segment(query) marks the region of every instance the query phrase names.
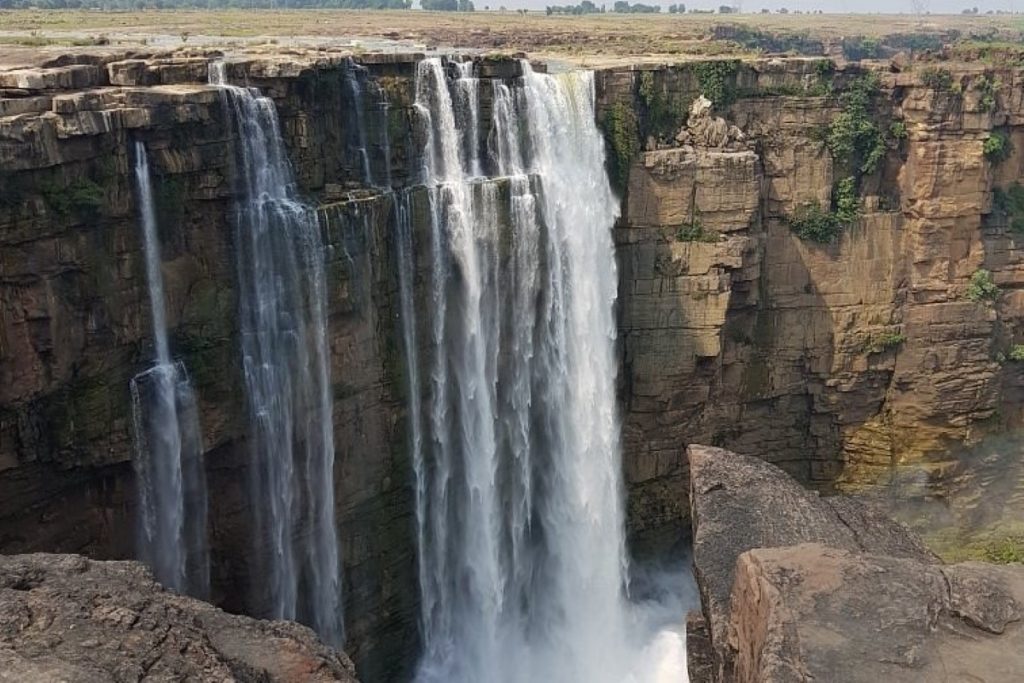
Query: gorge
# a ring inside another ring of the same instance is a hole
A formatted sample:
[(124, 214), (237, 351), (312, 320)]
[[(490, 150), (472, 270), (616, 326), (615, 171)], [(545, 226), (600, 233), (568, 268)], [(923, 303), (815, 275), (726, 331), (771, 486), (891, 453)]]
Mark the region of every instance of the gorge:
[[(941, 478), (952, 448), (1016, 429), (1024, 376), (1011, 351), (1021, 340), (1021, 271), (1011, 196), (1024, 164), (1024, 75), (1017, 66), (951, 66), (959, 90), (938, 88), (920, 70), (796, 57), (619, 66), (560, 72), (520, 58), (315, 50), (122, 50), (111, 48), (0, 71), (0, 302), (4, 319), (0, 370), (0, 553), (77, 552), (95, 559), (145, 558), (163, 584), (239, 613), (301, 621), (352, 656), (360, 680), (680, 680), (683, 605), (669, 618), (633, 583), (630, 559), (671, 558), (679, 572), (692, 518), (686, 446), (701, 442), (763, 457), (822, 492), (869, 490), (903, 467)], [(863, 115), (885, 138), (873, 168), (835, 152), (827, 136), (850, 106), (846, 93), (868, 93)], [(832, 211), (846, 177), (856, 178), (856, 219), (829, 243), (802, 239), (791, 226), (806, 206)], [(984, 151), (993, 135), (1005, 136), (1011, 150), (998, 162)], [(141, 535), (176, 543), (153, 556), (139, 552)], [(980, 276), (996, 289), (975, 297)]]

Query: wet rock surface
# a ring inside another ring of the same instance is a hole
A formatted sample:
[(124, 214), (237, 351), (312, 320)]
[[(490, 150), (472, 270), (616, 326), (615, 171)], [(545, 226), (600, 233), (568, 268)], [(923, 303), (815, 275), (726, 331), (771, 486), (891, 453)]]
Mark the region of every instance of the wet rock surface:
[(34, 555), (0, 556), (0, 680), (13, 682), (74, 683), (183, 680), (252, 683), (356, 683), (353, 666), (346, 656), (321, 644), (310, 629), (291, 622), (271, 622), (228, 614), (204, 602), (165, 591), (139, 562), (93, 561), (77, 555)]

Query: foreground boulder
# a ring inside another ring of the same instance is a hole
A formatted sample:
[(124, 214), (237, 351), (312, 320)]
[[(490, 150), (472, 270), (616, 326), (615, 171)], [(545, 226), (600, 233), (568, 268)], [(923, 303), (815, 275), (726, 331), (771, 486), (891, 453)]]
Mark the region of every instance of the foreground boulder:
[(98, 562), (74, 555), (32, 554), (0, 557), (0, 681), (67, 682), (100, 682), (182, 680), (230, 682), (355, 682), (352, 665), (344, 655), (320, 643), (309, 628), (290, 622), (272, 622), (228, 614), (197, 599), (180, 596), (163, 589), (140, 563), (132, 562)]
[(939, 561), (912, 532), (902, 525), (856, 500), (844, 497), (821, 498), (816, 492), (805, 489), (781, 469), (762, 460), (711, 447), (692, 445), (688, 449), (691, 474), (691, 510), (693, 530), (694, 569), (713, 646), (717, 680), (730, 680), (733, 652), (729, 644), (730, 601), (738, 558), (747, 550), (790, 546), (805, 543), (818, 543), (833, 548), (913, 559), (923, 563), (934, 563)]
[(691, 504), (694, 538), (694, 566), (711, 643), (711, 661), (703, 677), (692, 677), (695, 683), (704, 681), (777, 683), (818, 680), (833, 683), (967, 680), (985, 682), (1017, 680), (1024, 666), (1024, 567), (1003, 567), (982, 564), (942, 565), (911, 531), (861, 501), (845, 497), (820, 497), (765, 461), (710, 447), (690, 446)]
[(730, 641), (735, 650), (735, 679), (739, 682), (821, 681), (858, 683), (942, 681), (971, 681), (975, 683), (997, 683), (1019, 680), (1024, 672), (1024, 569), (974, 563), (943, 566), (913, 560), (833, 549), (815, 543), (784, 548), (754, 550), (739, 556), (732, 598)]

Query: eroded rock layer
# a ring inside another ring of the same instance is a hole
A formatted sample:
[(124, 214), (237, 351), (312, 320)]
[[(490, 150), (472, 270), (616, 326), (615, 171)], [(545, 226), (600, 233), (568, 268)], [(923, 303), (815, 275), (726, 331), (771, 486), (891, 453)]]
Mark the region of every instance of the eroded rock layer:
[[(767, 458), (804, 482), (823, 488), (858, 488), (886, 482), (895, 468), (917, 462), (927, 474), (950, 467), (949, 448), (1019, 424), (1023, 372), (1009, 356), (1022, 337), (1022, 252), (1006, 197), (1024, 173), (1024, 74), (1019, 69), (959, 64), (897, 72), (853, 64), (838, 70), (822, 60), (768, 59), (747, 62), (719, 62), (601, 72), (601, 103), (613, 164), (624, 189), (623, 215), (616, 232), (620, 265), (620, 334), (622, 339), (625, 464), (630, 490), (631, 527), (638, 541), (664, 542), (661, 531), (686, 518), (686, 443), (708, 443)], [(868, 172), (841, 162), (828, 141), (844, 110), (842, 94), (868, 81), (875, 83), (864, 121), (880, 131), (884, 150)], [(820, 243), (797, 236), (792, 224), (802, 207), (832, 207), (848, 174), (857, 177), (857, 217), (831, 242)], [(740, 129), (744, 139), (698, 137), (679, 112), (700, 93), (720, 92), (715, 111)], [(975, 297), (971, 279), (984, 270), (996, 288), (992, 296)], [(994, 136), (1007, 141), (1001, 156), (990, 152)], [(930, 72), (949, 74), (949, 84), (936, 86)]]
[(0, 681), (74, 681), (83, 683), (158, 680), (236, 681), (240, 683), (355, 683), (353, 667), (347, 657), (321, 644), (310, 629), (291, 622), (268, 622), (226, 613), (202, 601), (177, 595), (162, 588), (141, 564), (134, 562), (98, 562), (74, 555), (31, 554), (0, 558)]

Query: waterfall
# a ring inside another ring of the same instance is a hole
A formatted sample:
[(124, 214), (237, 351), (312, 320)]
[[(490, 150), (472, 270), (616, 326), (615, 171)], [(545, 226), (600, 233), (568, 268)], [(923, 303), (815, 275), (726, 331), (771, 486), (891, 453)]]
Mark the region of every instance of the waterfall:
[(205, 598), (209, 591), (209, 561), (206, 534), (207, 497), (197, 405), (184, 365), (172, 359), (169, 348), (159, 238), (146, 148), (142, 142), (135, 142), (135, 178), (151, 310), (155, 353), (154, 366), (130, 380), (140, 517), (140, 555), (162, 584), (178, 592)]
[[(426, 59), (417, 66), (415, 105), (425, 139), (423, 175), (431, 210), (429, 303), (424, 324), (430, 335), (429, 359), (421, 365), (414, 346), (415, 319), (403, 327), (410, 379), (424, 653), (417, 675), (420, 682), (650, 681), (649, 648), (636, 634), (650, 634), (642, 613), (626, 597), (627, 572), (618, 421), (615, 402), (615, 304), (617, 280), (611, 231), (619, 209), (606, 175), (603, 139), (595, 124), (593, 76), (585, 71), (552, 76), (534, 73), (524, 61), (522, 78), (492, 84), (491, 121), (481, 121), (480, 86), (469, 62), (453, 66), (440, 59)], [(413, 317), (405, 285), (400, 283), (402, 317)], [(658, 641), (658, 656), (680, 640)], [(488, 129), (484, 156), (479, 132)], [(422, 367), (425, 397), (418, 397)]]
[[(346, 147), (354, 152), (364, 184), (369, 187), (389, 188), (391, 180), (390, 152), (387, 127), (388, 103), (385, 93), (370, 76), (366, 68), (349, 58), (346, 62), (344, 76), (345, 98), (342, 103), (344, 109), (351, 111), (352, 115), (345, 128), (347, 138)], [(373, 114), (370, 121), (383, 123), (375, 129), (375, 144), (379, 149), (383, 172), (374, 172), (370, 143), (371, 131), (367, 121), (367, 112)]]
[(344, 640), (341, 610), (339, 554), (334, 517), (334, 442), (326, 309), (325, 250), (316, 212), (299, 199), (273, 103), (255, 90), (227, 85), (224, 63), (211, 64), (211, 83), (219, 86), (237, 134), (237, 169), (236, 244), (243, 367), (247, 395), (252, 498), (258, 555), (266, 558), (261, 584), (253, 586), (258, 596), (269, 597), (271, 618), (297, 619), (312, 626), (324, 641), (337, 646)]

